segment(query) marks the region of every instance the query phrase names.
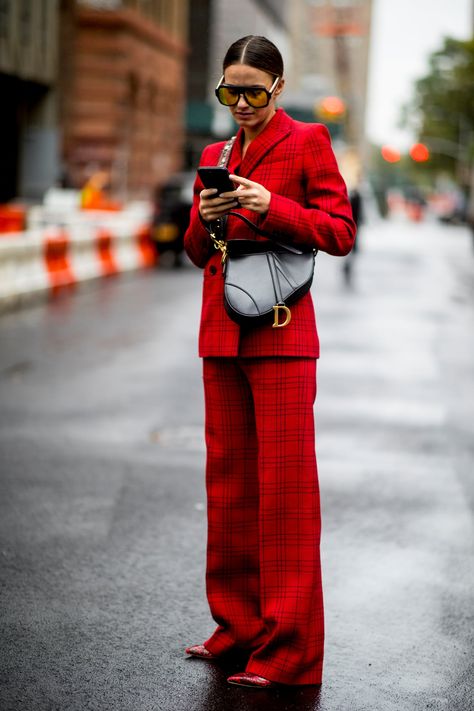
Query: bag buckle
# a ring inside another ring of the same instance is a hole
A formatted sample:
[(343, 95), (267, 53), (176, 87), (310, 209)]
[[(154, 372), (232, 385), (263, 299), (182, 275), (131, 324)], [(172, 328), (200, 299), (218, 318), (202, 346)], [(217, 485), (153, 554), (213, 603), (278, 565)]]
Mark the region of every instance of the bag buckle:
[[(290, 323), (291, 319), (291, 312), (289, 308), (285, 305), (282, 302), (273, 306), (274, 314), (274, 321), (272, 325), (273, 328), (280, 328), (284, 327)], [(281, 324), (279, 321), (279, 313), (281, 309), (285, 315), (285, 319)]]

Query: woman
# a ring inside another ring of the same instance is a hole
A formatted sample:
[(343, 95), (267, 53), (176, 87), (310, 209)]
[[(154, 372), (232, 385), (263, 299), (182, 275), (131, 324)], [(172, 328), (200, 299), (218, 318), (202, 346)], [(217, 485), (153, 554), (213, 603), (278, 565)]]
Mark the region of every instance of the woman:
[[(236, 651), (248, 654), (246, 670), (227, 679), (231, 683), (258, 688), (284, 684), (321, 684), (323, 656), (323, 608), (319, 552), (320, 530), (319, 494), (315, 454), (313, 408), (316, 391), (316, 361), (320, 352), (310, 292), (291, 307), (292, 319), (283, 329), (269, 326), (242, 328), (229, 318), (224, 307), (221, 256), (213, 247), (208, 229), (219, 218), (236, 209), (261, 228), (298, 247), (316, 248), (337, 256), (349, 253), (355, 232), (345, 186), (338, 170), (325, 126), (295, 122), (275, 104), (284, 87), (282, 56), (276, 47), (264, 37), (246, 36), (230, 46), (223, 63), (223, 76), (215, 92), (220, 102), (227, 105), (239, 128), (228, 166), (237, 190), (219, 195), (196, 179), (194, 203), (184, 245), (191, 260), (205, 271), (199, 345), (203, 366), (206, 414), (208, 537), (206, 582), (209, 606), (218, 628), (206, 642), (187, 648), (187, 654), (211, 660)], [(255, 232), (235, 216), (227, 217), (226, 238), (257, 239)], [(224, 142), (208, 145), (202, 153), (201, 165), (217, 165)]]

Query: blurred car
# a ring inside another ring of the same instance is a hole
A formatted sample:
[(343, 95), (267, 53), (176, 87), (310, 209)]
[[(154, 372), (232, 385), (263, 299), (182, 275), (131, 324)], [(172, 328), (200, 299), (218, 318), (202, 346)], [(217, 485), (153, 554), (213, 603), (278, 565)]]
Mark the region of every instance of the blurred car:
[(159, 190), (155, 203), (155, 208), (152, 226), (152, 237), (159, 257), (166, 253), (172, 253), (174, 266), (182, 265), (183, 243), (184, 234), (188, 226), (193, 197), (193, 186), (196, 174), (194, 170), (174, 174)]

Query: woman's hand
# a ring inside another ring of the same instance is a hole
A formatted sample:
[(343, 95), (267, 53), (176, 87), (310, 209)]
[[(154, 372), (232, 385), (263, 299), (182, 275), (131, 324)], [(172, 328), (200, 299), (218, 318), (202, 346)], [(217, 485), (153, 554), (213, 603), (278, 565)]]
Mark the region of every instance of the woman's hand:
[(200, 192), (200, 197), (199, 212), (205, 221), (210, 222), (228, 213), (229, 211), (238, 207), (242, 207), (260, 214), (264, 214), (268, 211), (270, 204), (271, 194), (265, 187), (258, 183), (236, 175), (230, 175), (231, 181), (239, 185), (235, 191), (223, 193), (219, 196), (216, 189), (206, 189)]
[(201, 191), (200, 196), (199, 211), (203, 219), (207, 222), (213, 221), (224, 215), (232, 209), (238, 207), (238, 202), (235, 196), (237, 192), (226, 193), (221, 196), (218, 195), (218, 190), (214, 188), (209, 188)]
[(221, 197), (233, 197), (238, 200), (238, 204), (242, 207), (260, 214), (265, 214), (269, 209), (271, 197), (271, 193), (265, 187), (258, 183), (242, 177), (233, 174), (229, 176), (232, 182), (239, 184), (237, 190), (231, 193), (223, 193)]

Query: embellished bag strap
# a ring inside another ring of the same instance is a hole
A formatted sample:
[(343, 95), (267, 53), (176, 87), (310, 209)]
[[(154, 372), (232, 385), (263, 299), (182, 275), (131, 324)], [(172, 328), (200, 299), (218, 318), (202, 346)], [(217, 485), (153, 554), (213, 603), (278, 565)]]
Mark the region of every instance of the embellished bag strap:
[(231, 152), (234, 144), (237, 137), (238, 136), (234, 135), (227, 141), (222, 150), (220, 156), (218, 164), (219, 167), (227, 167), (230, 157)]
[[(208, 230), (214, 245), (214, 247), (222, 252), (222, 262), (224, 263), (226, 259), (226, 242), (224, 238), (227, 220), (227, 216), (224, 216), (212, 222)], [(218, 162), (218, 167), (227, 167), (230, 159), (231, 152), (237, 136), (235, 134), (226, 142), (221, 152)]]

